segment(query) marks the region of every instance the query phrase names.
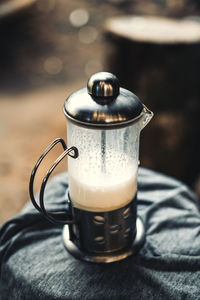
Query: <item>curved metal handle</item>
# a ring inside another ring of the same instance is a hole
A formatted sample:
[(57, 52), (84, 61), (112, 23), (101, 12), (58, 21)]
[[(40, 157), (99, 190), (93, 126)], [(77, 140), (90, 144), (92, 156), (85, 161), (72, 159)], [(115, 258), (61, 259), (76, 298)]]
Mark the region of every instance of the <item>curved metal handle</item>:
[[(74, 147), (67, 148), (65, 141), (61, 138), (57, 138), (47, 147), (38, 160), (35, 166), (32, 171), (29, 184), (29, 192), (31, 200), (34, 206), (39, 212), (43, 213), (46, 218), (51, 222), (58, 224), (71, 224), (75, 223), (75, 221), (72, 216), (72, 215), (69, 211), (63, 212), (54, 212), (48, 213), (45, 208), (44, 203), (44, 193), (46, 185), (47, 182), (49, 177), (55, 168), (62, 160), (67, 155), (68, 155), (73, 158), (77, 158), (78, 156), (78, 148)], [(42, 161), (52, 148), (54, 148), (56, 144), (61, 143), (63, 147), (64, 151), (56, 160), (52, 165), (51, 167), (44, 178), (41, 186), (39, 198), (40, 202), (40, 207), (37, 203), (34, 196), (33, 187), (35, 176), (38, 168)], [(64, 220), (59, 220), (55, 218), (54, 217), (54, 216), (61, 217), (68, 218)]]

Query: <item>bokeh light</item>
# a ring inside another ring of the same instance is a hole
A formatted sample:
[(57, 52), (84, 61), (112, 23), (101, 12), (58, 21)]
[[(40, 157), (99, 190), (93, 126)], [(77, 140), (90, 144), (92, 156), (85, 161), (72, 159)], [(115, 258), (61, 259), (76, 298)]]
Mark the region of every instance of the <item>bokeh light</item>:
[(86, 26), (82, 28), (81, 28), (78, 33), (79, 40), (84, 43), (87, 44), (93, 43), (97, 38), (98, 34), (98, 32), (94, 26)]
[(87, 24), (89, 19), (89, 14), (87, 10), (79, 8), (74, 10), (70, 13), (69, 20), (72, 26), (77, 27), (81, 27)]
[(63, 68), (63, 64), (61, 60), (57, 57), (47, 57), (49, 58), (45, 59), (43, 66), (46, 72), (51, 75), (56, 75), (61, 72), (62, 68)]

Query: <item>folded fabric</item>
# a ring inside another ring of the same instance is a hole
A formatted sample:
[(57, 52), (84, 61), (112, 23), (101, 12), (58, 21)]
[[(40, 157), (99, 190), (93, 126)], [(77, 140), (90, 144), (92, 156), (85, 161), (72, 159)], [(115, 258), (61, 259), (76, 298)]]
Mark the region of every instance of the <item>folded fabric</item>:
[[(140, 167), (138, 179), (138, 214), (144, 219), (146, 230), (146, 242), (142, 249), (136, 254), (122, 261), (109, 264), (101, 264), (87, 263), (76, 259), (69, 254), (65, 248), (62, 239), (62, 226), (49, 223), (29, 202), (20, 214), (3, 225), (0, 230), (0, 299), (4, 300), (39, 299), (93, 299), (143, 299), (174, 299), (195, 300), (200, 299), (200, 216), (198, 199), (186, 185), (172, 178)], [(50, 211), (56, 211), (65, 210), (67, 206), (66, 199), (67, 195), (66, 191), (68, 186), (67, 173), (56, 175), (47, 186), (45, 196), (46, 208)]]

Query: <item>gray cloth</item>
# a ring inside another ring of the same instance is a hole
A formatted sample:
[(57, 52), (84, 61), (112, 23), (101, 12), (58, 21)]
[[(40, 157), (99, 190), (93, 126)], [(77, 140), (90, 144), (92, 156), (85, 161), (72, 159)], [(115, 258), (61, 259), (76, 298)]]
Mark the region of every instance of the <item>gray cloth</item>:
[[(200, 217), (198, 200), (192, 192), (183, 184), (171, 178), (146, 169), (140, 169), (138, 183), (138, 213), (146, 222), (146, 243), (137, 255), (130, 257), (123, 261), (105, 265), (82, 262), (72, 257), (66, 250), (62, 241), (62, 226), (51, 224), (29, 203), (20, 214), (3, 225), (0, 232), (0, 296), (2, 300), (41, 299), (146, 299), (196, 299), (200, 299)], [(46, 207), (51, 211), (59, 211), (66, 208), (67, 173), (54, 176), (46, 191)]]

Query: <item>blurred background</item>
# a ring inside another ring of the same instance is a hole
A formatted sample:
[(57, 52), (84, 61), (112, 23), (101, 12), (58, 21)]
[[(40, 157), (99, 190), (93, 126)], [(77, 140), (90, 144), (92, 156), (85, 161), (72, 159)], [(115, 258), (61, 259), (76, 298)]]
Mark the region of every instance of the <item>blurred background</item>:
[[(142, 132), (140, 156), (142, 165), (175, 177), (185, 182), (199, 195), (200, 191), (199, 130), (200, 96), (200, 2), (195, 0), (70, 0), (0, 0), (0, 150), (0, 223), (17, 214), (29, 198), (28, 185), (31, 171), (40, 154), (55, 137), (63, 137), (66, 141), (66, 123), (61, 109), (66, 97), (75, 90), (85, 86), (89, 77), (95, 72), (108, 71), (117, 75), (122, 86), (132, 91), (155, 113), (155, 117), (147, 128)], [(58, 146), (41, 167), (35, 186), (36, 192), (47, 169), (62, 150)], [(66, 170), (66, 161), (55, 172)]]

